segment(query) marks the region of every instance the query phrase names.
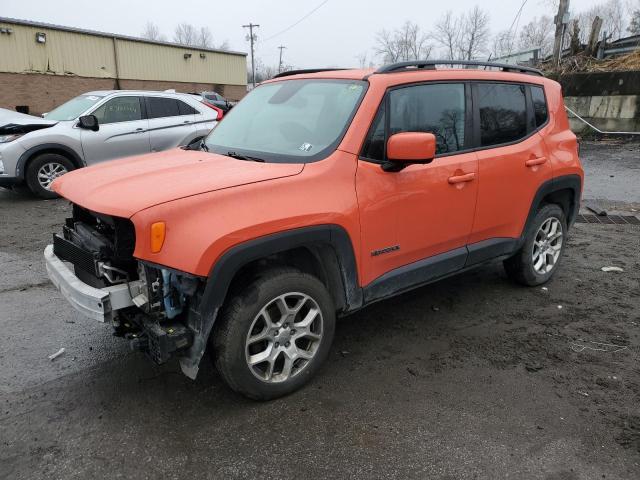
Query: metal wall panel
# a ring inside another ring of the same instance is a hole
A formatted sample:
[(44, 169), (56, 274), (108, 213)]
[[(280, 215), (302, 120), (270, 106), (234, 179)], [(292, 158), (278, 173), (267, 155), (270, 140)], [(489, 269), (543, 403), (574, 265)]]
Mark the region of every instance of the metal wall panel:
[(186, 47), (176, 47), (152, 44), (118, 39), (117, 44), (117, 49), (119, 73), (121, 78), (169, 81), (209, 83), (242, 85), (246, 84), (246, 56), (232, 55), (207, 51), (202, 51)]
[[(0, 24), (0, 28), (9, 27), (14, 31), (10, 34), (4, 33), (0, 35), (0, 72), (19, 73), (42, 73), (62, 75), (76, 75), (85, 77), (110, 78), (115, 77), (115, 66), (112, 40), (108, 38), (85, 35), (75, 33), (18, 25)], [(46, 43), (36, 43), (36, 33), (46, 33)]]
[[(120, 79), (186, 82), (235, 85), (246, 85), (246, 56), (207, 51), (163, 44), (156, 44), (119, 38), (33, 26), (0, 22), (0, 28), (12, 28), (12, 34), (0, 33), (0, 72), (15, 73), (37, 73), (98, 78), (115, 78), (117, 73)], [(37, 32), (46, 33), (45, 44), (36, 42)], [(116, 56), (118, 61), (116, 70)]]

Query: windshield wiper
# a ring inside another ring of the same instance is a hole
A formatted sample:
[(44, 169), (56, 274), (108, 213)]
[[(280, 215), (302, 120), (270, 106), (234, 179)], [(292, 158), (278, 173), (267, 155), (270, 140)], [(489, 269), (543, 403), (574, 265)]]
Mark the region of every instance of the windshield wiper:
[(242, 160), (260, 162), (264, 163), (266, 161), (265, 160), (261, 158), (243, 155), (237, 153), (237, 152), (233, 151), (229, 151), (224, 155), (234, 158)]

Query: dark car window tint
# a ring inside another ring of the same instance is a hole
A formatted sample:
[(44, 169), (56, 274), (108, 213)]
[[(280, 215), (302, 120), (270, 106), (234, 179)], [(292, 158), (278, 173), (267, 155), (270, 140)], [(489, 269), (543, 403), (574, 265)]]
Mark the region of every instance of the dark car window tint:
[(536, 127), (540, 127), (546, 122), (548, 117), (546, 101), (543, 89), (542, 87), (535, 87), (531, 86), (531, 92), (535, 117)]
[(380, 161), (384, 161), (385, 147), (385, 103), (383, 102), (378, 111), (373, 122), (364, 145), (361, 156), (368, 159)]
[(148, 97), (148, 102), (149, 108), (148, 117), (151, 119), (156, 118), (177, 116), (180, 115), (178, 104), (177, 100), (171, 98), (153, 97)]
[(189, 115), (198, 114), (199, 112), (194, 108), (184, 102), (180, 101), (178, 101), (179, 110), (179, 114), (182, 115)]
[(480, 118), (481, 142), (482, 146), (496, 145), (516, 141), (524, 137), (527, 133), (525, 87), (522, 85), (481, 83), (477, 85), (478, 91), (478, 99)]
[(117, 97), (108, 101), (93, 112), (100, 124), (106, 124), (140, 120), (142, 119), (141, 106), (139, 97), (126, 96), (124, 97)]
[(390, 127), (389, 135), (401, 132), (429, 132), (434, 134), (436, 138), (436, 154), (442, 154), (455, 152), (464, 149), (465, 125), (465, 91), (463, 84), (433, 84), (407, 87), (394, 90), (390, 93)]

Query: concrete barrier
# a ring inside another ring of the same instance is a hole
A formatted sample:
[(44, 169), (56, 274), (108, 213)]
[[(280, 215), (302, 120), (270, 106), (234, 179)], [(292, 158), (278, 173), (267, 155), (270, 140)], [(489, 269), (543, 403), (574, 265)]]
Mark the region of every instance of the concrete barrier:
[[(640, 132), (640, 71), (608, 72), (580, 73), (563, 75), (556, 79), (562, 84), (565, 100), (565, 104), (586, 120), (598, 128), (605, 131), (619, 131)], [(591, 129), (581, 121), (569, 115), (571, 127), (575, 133), (587, 133)]]

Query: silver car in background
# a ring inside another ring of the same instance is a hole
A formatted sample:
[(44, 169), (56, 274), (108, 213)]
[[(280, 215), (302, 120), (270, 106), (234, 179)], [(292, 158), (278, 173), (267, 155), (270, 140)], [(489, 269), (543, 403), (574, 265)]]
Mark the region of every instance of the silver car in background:
[(131, 91), (120, 90), (91, 92), (77, 97), (58, 107), (41, 118), (0, 109), (0, 188), (26, 184), (34, 194), (43, 198), (55, 198), (56, 194), (50, 190), (50, 185), (55, 178), (71, 170), (104, 161), (128, 156), (160, 151), (175, 147), (193, 144), (208, 134), (218, 121), (219, 113), (191, 95), (167, 92)]

